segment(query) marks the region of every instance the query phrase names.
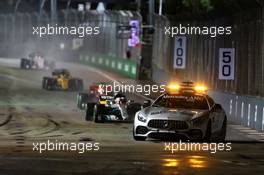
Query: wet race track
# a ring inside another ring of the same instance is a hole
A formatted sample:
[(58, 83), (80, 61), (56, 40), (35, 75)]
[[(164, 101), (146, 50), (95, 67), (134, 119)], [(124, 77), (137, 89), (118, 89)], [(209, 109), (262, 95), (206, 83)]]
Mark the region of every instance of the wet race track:
[[(76, 108), (76, 92), (66, 92), (46, 91), (41, 89), (41, 85), (42, 77), (50, 75), (50, 71), (25, 70), (21, 70), (12, 64), (8, 65), (4, 62), (0, 62), (0, 77), (1, 81), (0, 86), (0, 140), (0, 174), (6, 175), (21, 174), (45, 174), (49, 175), (56, 174), (60, 175), (77, 174), (165, 174), (169, 175), (176, 174), (263, 174), (264, 170), (264, 145), (262, 142), (264, 138), (264, 134), (254, 132), (253, 130), (231, 124), (228, 125), (226, 142), (232, 142), (232, 151), (217, 151), (214, 155), (208, 151), (178, 151), (173, 153), (165, 150), (165, 146), (163, 142), (151, 140), (143, 142), (137, 142), (132, 139), (132, 123), (102, 123), (96, 124), (92, 122), (88, 122), (84, 120), (85, 112)], [(70, 70), (72, 75), (76, 77), (80, 77), (84, 80), (86, 90), (92, 82), (104, 81), (109, 81), (115, 79), (119, 80), (123, 78), (116, 75), (101, 71), (81, 65), (65, 63), (60, 63), (57, 67), (64, 67)], [(83, 153), (78, 153), (78, 151), (54, 151), (48, 150), (41, 152), (35, 149), (33, 144), (49, 141), (54, 143), (63, 142), (85, 143), (89, 145), (90, 150)], [(145, 99), (135, 94), (129, 94), (129, 98), (141, 102)]]

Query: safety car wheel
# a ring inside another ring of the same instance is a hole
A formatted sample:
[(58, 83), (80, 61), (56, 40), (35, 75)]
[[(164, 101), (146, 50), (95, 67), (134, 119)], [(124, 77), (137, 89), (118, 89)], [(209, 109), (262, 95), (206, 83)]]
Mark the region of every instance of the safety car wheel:
[(207, 142), (211, 142), (212, 138), (210, 137), (212, 137), (211, 130), (211, 122), (209, 119), (207, 126), (206, 133), (204, 137), (203, 141)]
[(226, 134), (227, 120), (226, 116), (225, 116), (222, 127), (217, 140), (219, 142), (224, 142), (225, 140)]

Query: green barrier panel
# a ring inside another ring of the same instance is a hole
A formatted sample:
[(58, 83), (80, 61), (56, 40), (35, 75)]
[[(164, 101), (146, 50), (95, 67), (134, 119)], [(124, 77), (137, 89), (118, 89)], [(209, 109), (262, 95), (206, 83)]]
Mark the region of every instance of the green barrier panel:
[(97, 67), (111, 71), (113, 71), (125, 76), (132, 78), (136, 78), (137, 74), (137, 66), (136, 62), (133, 61), (120, 58), (118, 58), (110, 56), (96, 55), (92, 55), (80, 54), (80, 58), (79, 59), (80, 63), (85, 64), (92, 66)]

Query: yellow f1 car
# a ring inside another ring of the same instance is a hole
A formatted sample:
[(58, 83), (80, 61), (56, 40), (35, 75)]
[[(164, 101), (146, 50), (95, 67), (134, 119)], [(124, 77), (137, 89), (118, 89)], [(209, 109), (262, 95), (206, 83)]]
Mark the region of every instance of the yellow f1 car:
[(57, 90), (74, 91), (82, 91), (83, 89), (83, 80), (78, 78), (75, 78), (71, 77), (70, 72), (66, 69), (57, 69), (52, 72), (52, 77), (43, 77), (42, 86), (43, 89), (50, 90)]

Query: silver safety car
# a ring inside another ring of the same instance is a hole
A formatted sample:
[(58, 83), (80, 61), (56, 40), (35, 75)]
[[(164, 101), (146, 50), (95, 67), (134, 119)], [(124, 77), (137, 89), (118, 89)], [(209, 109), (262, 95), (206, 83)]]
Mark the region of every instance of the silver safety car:
[(135, 140), (146, 140), (147, 138), (168, 139), (176, 138), (185, 139), (192, 141), (208, 141), (206, 142), (214, 141), (221, 142), (225, 140), (226, 133), (227, 119), (225, 112), (220, 104), (216, 104), (212, 98), (205, 93), (206, 89), (204, 86), (196, 86), (191, 82), (185, 82), (180, 85), (169, 85), (166, 92), (160, 96), (152, 103), (149, 101), (144, 101), (144, 108), (136, 113), (135, 116), (133, 130), (133, 136)]

